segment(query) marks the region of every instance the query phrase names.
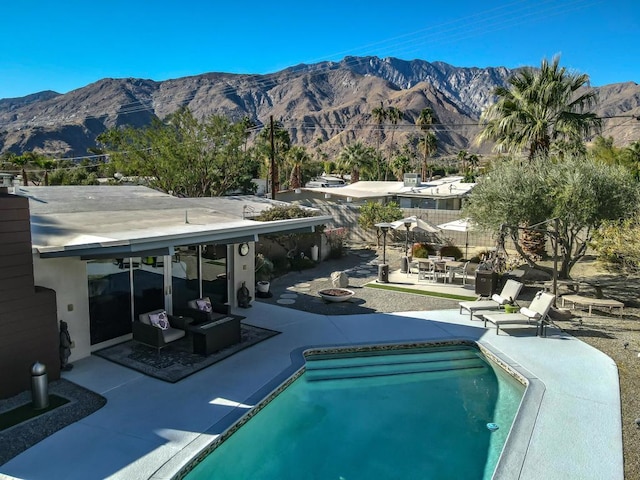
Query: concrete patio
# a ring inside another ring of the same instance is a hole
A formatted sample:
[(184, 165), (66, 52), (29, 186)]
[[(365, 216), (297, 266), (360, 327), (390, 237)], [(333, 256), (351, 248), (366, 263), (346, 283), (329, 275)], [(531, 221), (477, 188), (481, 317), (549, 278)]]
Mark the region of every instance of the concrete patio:
[(169, 478), (191, 457), (255, 404), (285, 378), (292, 369), (291, 353), (305, 346), (461, 338), (477, 341), (499, 353), (507, 362), (536, 380), (540, 404), (527, 407), (527, 417), (519, 421), (531, 432), (514, 444), (524, 458), (520, 472), (510, 471), (508, 478), (535, 479), (623, 479), (623, 466), (620, 404), (617, 370), (610, 358), (586, 344), (551, 327), (546, 338), (536, 337), (530, 329), (513, 329), (499, 336), (456, 310), (337, 316), (323, 316), (256, 302), (252, 308), (244, 311), (247, 323), (281, 331), (279, 335), (230, 357), (176, 384), (165, 383), (93, 356), (77, 362), (73, 370), (64, 374), (65, 378), (101, 394), (108, 399), (107, 405), (95, 413), (53, 435), (0, 467), (4, 478), (47, 479), (94, 479)]

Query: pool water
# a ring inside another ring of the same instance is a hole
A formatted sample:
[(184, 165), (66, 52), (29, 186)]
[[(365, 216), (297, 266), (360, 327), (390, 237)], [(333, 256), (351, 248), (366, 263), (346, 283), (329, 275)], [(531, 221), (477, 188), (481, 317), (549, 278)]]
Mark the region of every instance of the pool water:
[[(493, 363), (486, 360), (477, 348), (466, 345), (359, 353), (314, 355), (307, 358), (306, 371), (217, 447), (187, 474), (186, 479), (279, 479), (326, 479), (345, 480), (368, 479), (491, 479), (524, 392), (524, 386)], [(494, 422), (499, 428), (493, 432), (487, 427)]]

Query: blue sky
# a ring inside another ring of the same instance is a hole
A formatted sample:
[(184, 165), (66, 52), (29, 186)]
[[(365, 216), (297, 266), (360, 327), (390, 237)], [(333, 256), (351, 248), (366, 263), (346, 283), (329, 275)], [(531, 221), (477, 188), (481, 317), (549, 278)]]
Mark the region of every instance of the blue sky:
[(45, 90), (65, 93), (106, 77), (130, 77), (160, 80), (210, 72), (247, 73), (265, 74), (302, 63), (313, 63), (326, 60), (340, 61), (345, 55), (391, 57), (445, 62), (455, 66), (468, 67), (539, 65), (541, 60), (560, 53), (562, 66), (590, 75), (593, 85), (632, 81), (640, 84), (640, 0), (584, 0), (498, 1), (486, 2), (459, 0), (453, 2), (431, 1), (327, 0), (323, 2), (263, 1), (222, 2), (218, 0), (166, 1), (112, 0), (108, 2), (69, 0), (7, 0), (3, 6), (0, 55), (0, 98), (18, 97)]

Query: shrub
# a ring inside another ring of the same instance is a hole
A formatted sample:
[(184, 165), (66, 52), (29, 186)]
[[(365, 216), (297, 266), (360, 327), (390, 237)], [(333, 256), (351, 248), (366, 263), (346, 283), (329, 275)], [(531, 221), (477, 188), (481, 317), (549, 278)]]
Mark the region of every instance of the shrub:
[(459, 259), (463, 257), (463, 254), (460, 248), (456, 246), (452, 245), (446, 245), (440, 248), (440, 256), (445, 257), (452, 257), (456, 259)]
[(290, 259), (290, 264), (291, 270), (301, 271), (302, 270), (313, 268), (316, 266), (316, 263), (308, 257), (295, 257)]
[(324, 231), (330, 251), (328, 257), (331, 259), (337, 259), (342, 257), (344, 253), (344, 242), (346, 238), (348, 233), (346, 228), (343, 227)]
[(274, 263), (268, 259), (262, 254), (257, 254), (255, 260), (255, 275), (256, 281), (270, 281), (272, 277), (274, 270)]
[(431, 245), (427, 243), (417, 243), (412, 246), (411, 253), (412, 257), (417, 258), (426, 258), (430, 255), (434, 255), (436, 252), (435, 248)]

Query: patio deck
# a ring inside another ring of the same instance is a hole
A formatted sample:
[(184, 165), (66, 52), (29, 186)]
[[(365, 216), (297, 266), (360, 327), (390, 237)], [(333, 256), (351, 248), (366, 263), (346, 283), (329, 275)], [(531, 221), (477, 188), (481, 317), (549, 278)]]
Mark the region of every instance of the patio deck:
[(77, 362), (73, 371), (63, 373), (65, 378), (101, 394), (108, 399), (107, 405), (95, 413), (56, 433), (0, 467), (4, 478), (54, 479), (131, 478), (167, 479), (185, 462), (238, 418), (282, 380), (291, 366), (291, 352), (306, 346), (461, 338), (477, 341), (498, 352), (510, 364), (537, 380), (541, 400), (522, 421), (532, 430), (515, 445), (525, 458), (520, 470), (507, 472), (504, 478), (535, 479), (623, 479), (623, 466), (620, 399), (616, 365), (609, 357), (586, 344), (550, 326), (546, 338), (537, 337), (530, 331), (516, 330), (497, 336), (494, 329), (484, 329), (480, 321), (472, 321), (455, 310), (336, 316), (317, 315), (254, 301), (253, 309), (243, 310), (247, 323), (281, 331), (279, 335), (230, 357), (176, 384), (165, 383), (94, 356)]

